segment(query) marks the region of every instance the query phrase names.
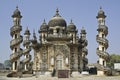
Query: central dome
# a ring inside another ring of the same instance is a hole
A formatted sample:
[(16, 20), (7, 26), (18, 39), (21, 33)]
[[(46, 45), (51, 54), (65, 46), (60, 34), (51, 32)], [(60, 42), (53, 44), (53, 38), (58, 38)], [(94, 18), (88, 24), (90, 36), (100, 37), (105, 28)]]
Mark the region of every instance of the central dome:
[(57, 26), (66, 27), (66, 25), (67, 25), (65, 20), (60, 16), (58, 12), (59, 12), (57, 8), (55, 16), (53, 16), (53, 18), (49, 21), (48, 25), (49, 27), (53, 27)]

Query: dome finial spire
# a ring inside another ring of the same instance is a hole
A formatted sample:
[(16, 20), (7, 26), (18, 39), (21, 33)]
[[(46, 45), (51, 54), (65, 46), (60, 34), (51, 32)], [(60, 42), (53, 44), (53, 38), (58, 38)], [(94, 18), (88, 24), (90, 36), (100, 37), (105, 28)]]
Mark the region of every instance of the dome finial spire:
[(18, 9), (18, 5), (17, 4), (16, 9)]
[(71, 23), (73, 23), (72, 19), (71, 18)]
[(59, 13), (59, 9), (57, 7), (56, 12), (56, 13), (54, 17), (59, 16), (60, 17)]
[(57, 7), (56, 12), (56, 14), (59, 14), (59, 11)]
[(44, 22), (45, 24), (45, 20), (44, 18)]
[(84, 30), (84, 26), (82, 26), (83, 31)]
[(102, 10), (102, 6), (100, 6), (100, 10)]
[(26, 29), (27, 31), (28, 29), (28, 25)]
[(35, 29), (33, 29), (33, 39), (36, 40), (37, 39), (36, 36)]
[(46, 24), (45, 18), (43, 21), (43, 24)]

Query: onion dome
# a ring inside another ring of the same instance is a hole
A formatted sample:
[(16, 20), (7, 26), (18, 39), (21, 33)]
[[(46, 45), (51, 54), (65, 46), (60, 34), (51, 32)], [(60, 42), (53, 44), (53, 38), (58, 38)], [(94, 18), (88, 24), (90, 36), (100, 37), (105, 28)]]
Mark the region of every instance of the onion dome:
[(49, 27), (53, 27), (57, 26), (66, 27), (66, 21), (59, 15), (59, 11), (60, 10), (56, 9), (56, 13), (54, 17), (53, 15), (53, 18), (49, 21), (48, 25)]
[(44, 21), (40, 27), (40, 31), (47, 31), (48, 30), (48, 26), (45, 21), (44, 19)]
[(28, 30), (28, 26), (27, 29), (25, 31), (24, 35), (30, 35), (30, 31)]
[(81, 32), (81, 34), (86, 34), (86, 32), (84, 28), (85, 27), (82, 27)]
[(95, 17), (98, 18), (105, 18), (106, 16), (104, 12), (100, 6), (100, 9), (97, 16)]
[(18, 8), (18, 7), (17, 5), (16, 9), (13, 14), (12, 17), (17, 17), (22, 18), (21, 13)]
[(71, 19), (71, 21), (67, 28), (68, 31), (75, 31), (76, 29), (76, 27), (72, 21)]

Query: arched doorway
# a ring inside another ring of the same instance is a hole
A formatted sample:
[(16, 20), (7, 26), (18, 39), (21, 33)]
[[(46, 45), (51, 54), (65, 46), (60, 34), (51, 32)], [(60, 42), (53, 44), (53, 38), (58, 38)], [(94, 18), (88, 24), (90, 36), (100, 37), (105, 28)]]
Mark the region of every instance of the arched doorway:
[(63, 58), (62, 55), (58, 54), (60, 55), (57, 55), (56, 62), (56, 68), (57, 70), (61, 70), (62, 68), (62, 64), (63, 66), (62, 61)]

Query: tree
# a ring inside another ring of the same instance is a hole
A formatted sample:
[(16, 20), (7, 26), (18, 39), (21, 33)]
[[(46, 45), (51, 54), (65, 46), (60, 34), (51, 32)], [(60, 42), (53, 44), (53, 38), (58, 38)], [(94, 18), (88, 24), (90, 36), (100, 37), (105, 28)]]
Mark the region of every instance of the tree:
[(10, 60), (5, 60), (4, 63), (4, 65), (6, 69), (10, 69), (11, 68), (11, 64)]
[(120, 55), (116, 54), (111, 54), (110, 57), (109, 61), (107, 62), (107, 66), (113, 69), (114, 67), (114, 63), (120, 63)]

